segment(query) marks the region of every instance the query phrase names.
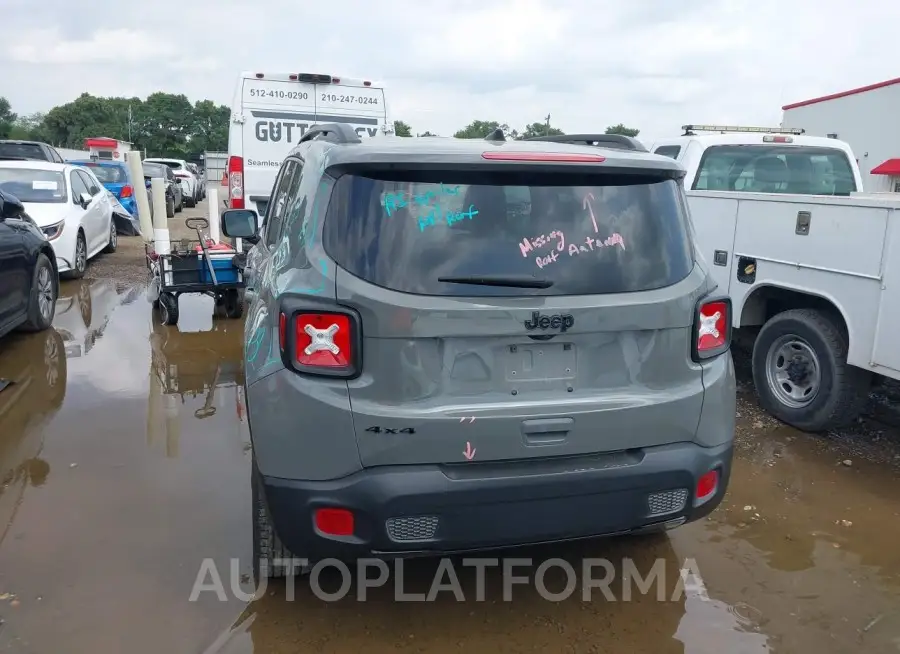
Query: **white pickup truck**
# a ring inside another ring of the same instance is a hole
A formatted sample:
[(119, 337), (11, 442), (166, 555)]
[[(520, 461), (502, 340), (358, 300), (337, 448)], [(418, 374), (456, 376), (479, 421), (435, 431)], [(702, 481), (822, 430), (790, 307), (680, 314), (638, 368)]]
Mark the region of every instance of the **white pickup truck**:
[(752, 374), (762, 406), (786, 423), (807, 431), (823, 431), (854, 421), (864, 406), (874, 374), (900, 380), (900, 194), (864, 194), (857, 162), (848, 144), (831, 138), (804, 136), (803, 130), (687, 125), (682, 136), (654, 142), (650, 151), (677, 159), (688, 170), (684, 184), (700, 250), (711, 266), (721, 289), (733, 298), (733, 328), (753, 328)]
[[(900, 194), (863, 194), (857, 162), (848, 144), (831, 138), (804, 136), (803, 130), (687, 125), (683, 135), (655, 142), (650, 151), (677, 159), (687, 170), (684, 185), (699, 251), (711, 266), (720, 289), (732, 297), (733, 328), (753, 337), (752, 372), (760, 402), (774, 417), (805, 431), (824, 431), (855, 421), (864, 406), (873, 380), (877, 375), (900, 380)], [(547, 137), (541, 139), (611, 147), (646, 149), (638, 141), (620, 136), (582, 134)]]

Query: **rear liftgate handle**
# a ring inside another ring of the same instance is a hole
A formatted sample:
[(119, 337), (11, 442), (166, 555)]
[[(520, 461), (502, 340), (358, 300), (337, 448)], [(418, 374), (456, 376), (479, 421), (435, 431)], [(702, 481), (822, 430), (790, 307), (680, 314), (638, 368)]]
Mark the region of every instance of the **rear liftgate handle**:
[(574, 419), (570, 418), (552, 418), (550, 419), (536, 419), (526, 420), (522, 422), (522, 430), (526, 445), (534, 446), (560, 443), (565, 441), (569, 432), (574, 424)]

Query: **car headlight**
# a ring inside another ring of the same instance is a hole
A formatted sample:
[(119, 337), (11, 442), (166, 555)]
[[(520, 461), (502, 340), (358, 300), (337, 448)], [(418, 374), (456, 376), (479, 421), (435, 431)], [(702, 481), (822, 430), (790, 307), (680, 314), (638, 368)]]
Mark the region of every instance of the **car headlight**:
[(54, 240), (62, 234), (65, 224), (64, 220), (54, 224), (40, 228), (48, 240)]

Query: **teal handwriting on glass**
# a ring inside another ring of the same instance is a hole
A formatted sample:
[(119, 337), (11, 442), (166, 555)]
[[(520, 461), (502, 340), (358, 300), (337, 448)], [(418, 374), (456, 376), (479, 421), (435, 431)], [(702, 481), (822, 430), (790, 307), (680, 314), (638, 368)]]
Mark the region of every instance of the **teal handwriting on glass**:
[(418, 217), (417, 220), (420, 231), (424, 231), (427, 228), (438, 224), (444, 221), (449, 226), (466, 219), (470, 220), (480, 213), (474, 207), (474, 205), (470, 205), (467, 211), (444, 211), (440, 206), (431, 207), (429, 212)]
[(411, 194), (407, 192), (403, 192), (385, 193), (381, 203), (388, 217), (392, 216), (398, 209), (402, 209), (411, 206), (426, 208), (434, 205), (441, 197), (452, 196), (459, 196), (461, 188), (459, 185), (453, 186), (447, 186), (441, 182), (436, 190), (430, 190), (417, 194)]

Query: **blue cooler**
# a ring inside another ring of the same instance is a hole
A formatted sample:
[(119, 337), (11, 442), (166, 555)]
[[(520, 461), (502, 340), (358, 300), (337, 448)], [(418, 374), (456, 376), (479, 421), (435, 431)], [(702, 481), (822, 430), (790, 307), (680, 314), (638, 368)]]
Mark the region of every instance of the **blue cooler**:
[[(236, 283), (239, 281), (237, 269), (233, 263), (234, 252), (219, 255), (211, 252), (210, 256), (218, 283)], [(198, 264), (200, 268), (200, 279), (201, 283), (212, 283), (212, 281), (207, 264), (202, 254), (198, 255)]]

